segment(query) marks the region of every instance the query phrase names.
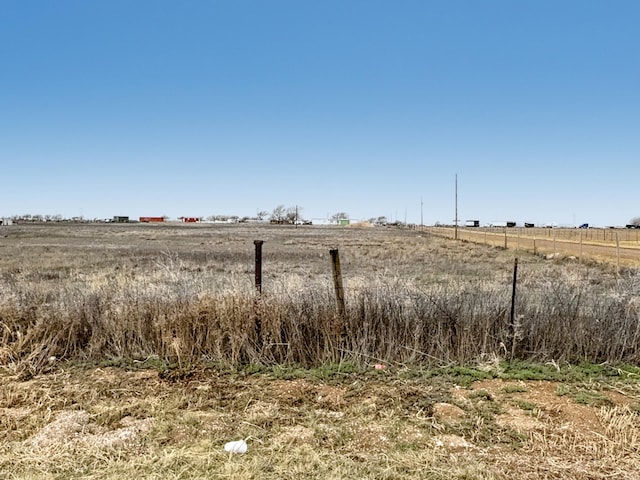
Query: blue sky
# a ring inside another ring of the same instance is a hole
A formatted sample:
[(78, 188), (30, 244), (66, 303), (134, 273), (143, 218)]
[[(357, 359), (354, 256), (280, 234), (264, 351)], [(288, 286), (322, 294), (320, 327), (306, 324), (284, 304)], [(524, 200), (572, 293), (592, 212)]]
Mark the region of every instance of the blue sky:
[(640, 212), (640, 2), (633, 0), (443, 0), (439, 1), (339, 0), (170, 1), (160, 0), (1, 0), (0, 5), (0, 216), (33, 213), (99, 218), (123, 215), (207, 216), (214, 214), (252, 215), (279, 205), (300, 205), (306, 218), (321, 218), (342, 210), (357, 219), (382, 216), (419, 223), (422, 198), (424, 223), (449, 222), (454, 219), (454, 178), (457, 173), (460, 219), (567, 224), (623, 225)]

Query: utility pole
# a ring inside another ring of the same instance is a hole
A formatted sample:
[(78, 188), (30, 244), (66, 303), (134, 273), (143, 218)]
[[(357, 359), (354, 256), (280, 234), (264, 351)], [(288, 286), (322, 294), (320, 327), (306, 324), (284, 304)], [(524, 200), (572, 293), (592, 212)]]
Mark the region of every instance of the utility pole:
[(457, 172), (455, 175), (455, 216), (454, 237), (456, 241), (458, 238), (458, 189), (457, 176)]
[(423, 230), (423, 198), (421, 195), (421, 200), (420, 221), (421, 230)]

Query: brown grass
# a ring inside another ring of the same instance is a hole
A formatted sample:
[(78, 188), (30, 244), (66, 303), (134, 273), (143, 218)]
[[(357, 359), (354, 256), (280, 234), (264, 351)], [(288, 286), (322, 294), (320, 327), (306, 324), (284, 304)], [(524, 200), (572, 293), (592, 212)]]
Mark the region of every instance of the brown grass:
[[(48, 367), (54, 360), (126, 358), (140, 360), (152, 357), (183, 366), (203, 359), (223, 365), (282, 364), (314, 366), (347, 361), (361, 365), (381, 361), (396, 365), (466, 363), (491, 356), (516, 354), (516, 358), (541, 361), (639, 362), (640, 339), (637, 271), (629, 270), (617, 277), (611, 268), (521, 254), (514, 347), (508, 319), (513, 252), (467, 243), (455, 243), (419, 232), (393, 229), (305, 228), (238, 226), (79, 225), (75, 226), (21, 226), (6, 228), (0, 270), (0, 362), (11, 371), (30, 375)], [(339, 246), (347, 298), (346, 317), (338, 317), (333, 293), (328, 250)], [(258, 299), (253, 288), (253, 239), (264, 239), (264, 294)]]
[[(0, 249), (0, 479), (124, 478), (343, 479), (634, 479), (640, 469), (638, 369), (606, 367), (615, 362), (638, 363), (639, 345), (638, 271), (625, 270), (618, 276), (612, 267), (562, 258), (548, 259), (520, 252), (514, 350), (517, 359), (541, 362), (535, 365), (502, 362), (511, 350), (508, 317), (514, 251), (445, 240), (421, 232), (375, 228), (302, 228), (239, 226), (122, 225), (30, 226), (3, 228)], [(340, 318), (335, 307), (328, 251), (339, 247), (348, 303), (345, 318)], [(264, 295), (258, 299), (253, 288), (253, 239), (264, 239)], [(250, 444), (247, 455), (228, 455), (222, 448), (226, 442), (243, 438)], [(568, 362), (604, 362), (582, 368), (597, 372), (584, 376)], [(518, 379), (557, 375), (563, 382)]]

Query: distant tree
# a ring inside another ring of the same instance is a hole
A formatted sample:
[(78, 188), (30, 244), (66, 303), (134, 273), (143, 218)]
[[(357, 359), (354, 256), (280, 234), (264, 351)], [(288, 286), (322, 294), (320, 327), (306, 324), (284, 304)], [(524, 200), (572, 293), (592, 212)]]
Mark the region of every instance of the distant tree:
[(271, 214), (270, 216), (270, 220), (273, 221), (280, 223), (280, 222), (284, 222), (286, 218), (286, 209), (284, 205), (278, 205), (273, 209)]
[(640, 227), (640, 217), (635, 217), (631, 219), (630, 222), (631, 225), (635, 225), (636, 227)]
[(344, 212), (337, 212), (329, 217), (329, 220), (333, 223), (339, 223), (341, 219), (342, 220), (345, 219), (349, 219), (349, 217), (348, 213)]
[(301, 212), (303, 207), (297, 206), (284, 207), (286, 205), (279, 205), (274, 208), (270, 216), (270, 220), (275, 223), (288, 224), (293, 224), (302, 221)]
[(294, 224), (298, 222), (302, 221), (301, 211), (302, 213), (302, 207), (296, 206), (286, 208), (285, 221), (290, 224)]
[(256, 215), (257, 219), (261, 221), (265, 219), (269, 216), (269, 212), (262, 210), (260, 211), (258, 211)]
[(238, 216), (234, 215), (219, 214), (215, 214), (207, 217), (206, 216), (206, 220), (214, 222), (226, 222), (230, 221), (237, 222), (239, 218)]
[(376, 225), (385, 225), (389, 222), (388, 221), (386, 216), (380, 216), (378, 217), (373, 217), (369, 219), (369, 223)]

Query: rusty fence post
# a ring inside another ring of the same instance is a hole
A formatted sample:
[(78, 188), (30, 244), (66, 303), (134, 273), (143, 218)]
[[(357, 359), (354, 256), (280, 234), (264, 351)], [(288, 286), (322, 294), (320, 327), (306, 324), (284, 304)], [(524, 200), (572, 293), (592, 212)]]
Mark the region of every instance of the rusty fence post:
[(345, 313), (345, 307), (344, 292), (339, 257), (339, 253), (338, 249), (331, 249), (330, 252), (332, 262), (332, 266), (333, 280), (336, 297), (338, 312), (341, 317), (344, 317)]
[(262, 290), (262, 246), (264, 242), (263, 240), (254, 240), (255, 250), (255, 287), (258, 294), (254, 300), (254, 314), (256, 339), (257, 346), (261, 346), (263, 340), (262, 333), (262, 300), (261, 296)]
[(517, 272), (518, 260), (516, 257), (514, 260), (514, 265), (512, 287), (510, 318), (509, 331), (511, 339), (511, 360), (515, 359), (514, 358), (517, 342), (517, 336), (518, 332), (516, 331), (515, 316), (516, 289), (517, 285)]
[(255, 250), (255, 287), (258, 293), (262, 293), (262, 246), (264, 242), (263, 240), (254, 240)]

